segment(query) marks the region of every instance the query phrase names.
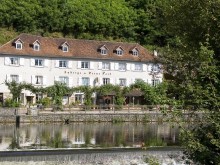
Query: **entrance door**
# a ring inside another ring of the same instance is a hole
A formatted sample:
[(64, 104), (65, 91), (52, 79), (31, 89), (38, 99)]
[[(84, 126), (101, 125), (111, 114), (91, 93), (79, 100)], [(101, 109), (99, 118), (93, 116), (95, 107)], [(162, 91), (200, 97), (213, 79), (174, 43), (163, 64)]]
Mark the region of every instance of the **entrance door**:
[(2, 106), (3, 102), (3, 93), (0, 93), (0, 103)]

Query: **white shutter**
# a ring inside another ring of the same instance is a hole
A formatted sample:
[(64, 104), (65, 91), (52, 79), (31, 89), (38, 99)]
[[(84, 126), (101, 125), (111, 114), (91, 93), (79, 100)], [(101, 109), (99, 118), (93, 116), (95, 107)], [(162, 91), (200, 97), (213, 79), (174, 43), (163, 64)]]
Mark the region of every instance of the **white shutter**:
[(113, 70), (114, 70), (114, 63), (112, 61), (110, 64), (110, 69)]
[(102, 62), (98, 62), (98, 69), (100, 69), (101, 71), (102, 67)]
[(147, 66), (148, 65), (144, 64), (141, 66), (143, 67), (143, 71), (147, 71)]
[(19, 82), (22, 82), (22, 75), (19, 75), (18, 79), (19, 77)]
[(55, 76), (54, 79), (54, 81), (59, 81), (59, 76)]
[(135, 64), (131, 64), (131, 70), (134, 71), (135, 69)]
[(98, 77), (98, 83), (99, 85), (103, 85), (103, 77)]
[(129, 86), (130, 84), (130, 83), (129, 79), (126, 79), (126, 86)]
[(119, 64), (117, 63), (115, 63), (115, 70), (118, 70), (119, 66)]
[(115, 85), (114, 83), (114, 79), (112, 78), (110, 78), (110, 84)]
[(31, 75), (31, 83), (34, 84), (36, 83), (36, 80), (35, 75)]
[(59, 60), (56, 60), (55, 63), (55, 67), (57, 67), (58, 69), (59, 65)]
[(77, 68), (81, 68), (81, 61), (78, 61), (77, 64)]
[(5, 65), (10, 65), (11, 64), (10, 57), (5, 57)]
[(81, 86), (82, 84), (82, 77), (79, 77), (78, 80), (78, 86)]
[(91, 78), (89, 78), (89, 84), (92, 88), (93, 86), (93, 81), (95, 81)]
[(45, 76), (43, 76), (43, 85), (47, 85), (47, 77)]
[(148, 72), (151, 72), (152, 70), (152, 68), (153, 64), (149, 64), (148, 67)]
[(48, 67), (48, 61), (49, 63), (48, 59), (44, 59), (44, 66), (47, 67)]
[(68, 61), (68, 68), (72, 68), (72, 61)]
[(69, 87), (72, 87), (73, 85), (73, 78), (69, 77)]
[(24, 63), (24, 58), (20, 58), (19, 61), (21, 66), (22, 65), (23, 67)]
[(35, 59), (31, 59), (30, 65), (33, 66), (35, 66)]
[(7, 74), (6, 77), (6, 81), (9, 82), (11, 81), (11, 78), (9, 74)]
[(116, 85), (119, 85), (119, 79), (117, 78), (115, 79)]
[(90, 69), (94, 69), (94, 62), (90, 62)]
[(130, 71), (129, 70), (131, 69), (131, 65), (132, 64), (128, 63), (126, 65), (126, 70)]
[(134, 84), (135, 82), (135, 78), (131, 78), (131, 84)]

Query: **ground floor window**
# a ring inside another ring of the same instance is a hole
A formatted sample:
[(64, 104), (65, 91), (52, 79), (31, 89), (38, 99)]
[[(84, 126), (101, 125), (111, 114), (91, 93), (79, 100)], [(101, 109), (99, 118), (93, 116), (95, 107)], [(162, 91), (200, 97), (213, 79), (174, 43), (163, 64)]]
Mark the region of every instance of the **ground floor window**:
[(81, 104), (83, 103), (83, 97), (82, 96), (84, 95), (80, 94), (75, 94), (75, 102)]
[(159, 79), (152, 79), (152, 86), (156, 86), (160, 83)]

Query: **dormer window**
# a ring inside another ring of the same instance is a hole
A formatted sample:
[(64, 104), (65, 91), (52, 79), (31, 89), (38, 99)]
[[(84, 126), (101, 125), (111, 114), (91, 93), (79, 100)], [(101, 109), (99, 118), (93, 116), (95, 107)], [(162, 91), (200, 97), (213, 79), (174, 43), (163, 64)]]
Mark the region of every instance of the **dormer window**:
[(132, 55), (134, 56), (138, 56), (139, 54), (139, 52), (137, 48), (134, 48), (132, 51)]
[(33, 48), (35, 51), (39, 51), (40, 49), (40, 43), (37, 39), (33, 44)]
[(67, 42), (66, 42), (61, 45), (63, 53), (64, 52), (68, 52), (69, 50), (69, 46)]
[(108, 48), (104, 45), (100, 47), (100, 51), (101, 55), (107, 55)]
[(23, 42), (21, 39), (19, 39), (15, 41), (15, 45), (16, 49), (20, 49), (21, 51)]
[(123, 49), (120, 47), (119, 46), (116, 50), (116, 54), (119, 55), (123, 55)]

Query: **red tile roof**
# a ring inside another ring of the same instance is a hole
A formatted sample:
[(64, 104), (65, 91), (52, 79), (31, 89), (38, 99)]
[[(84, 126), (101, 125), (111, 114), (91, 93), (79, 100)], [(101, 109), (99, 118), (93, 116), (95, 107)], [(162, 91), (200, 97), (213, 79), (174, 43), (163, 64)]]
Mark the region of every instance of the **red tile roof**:
[[(58, 38), (54, 38), (38, 36), (27, 34), (21, 34), (16, 38), (1, 46), (0, 49), (0, 55), (8, 54), (13, 55), (31, 56), (46, 57), (54, 57), (69, 58), (102, 59), (117, 60), (140, 61), (149, 61), (154, 60), (153, 54), (149, 52), (142, 46), (136, 43), (130, 43), (116, 42), (104, 41), (88, 40), (76, 39)], [(23, 43), (22, 50), (15, 49), (15, 43), (19, 38)], [(36, 52), (33, 48), (33, 43), (37, 40), (40, 44), (40, 50)], [(61, 45), (66, 42), (69, 46), (69, 51), (63, 53)], [(100, 49), (104, 44), (107, 49), (107, 55), (101, 55)], [(115, 48), (117, 48), (120, 47), (124, 50), (122, 55), (118, 56), (115, 52)], [(131, 50), (136, 47), (139, 52), (139, 56), (133, 56)]]

